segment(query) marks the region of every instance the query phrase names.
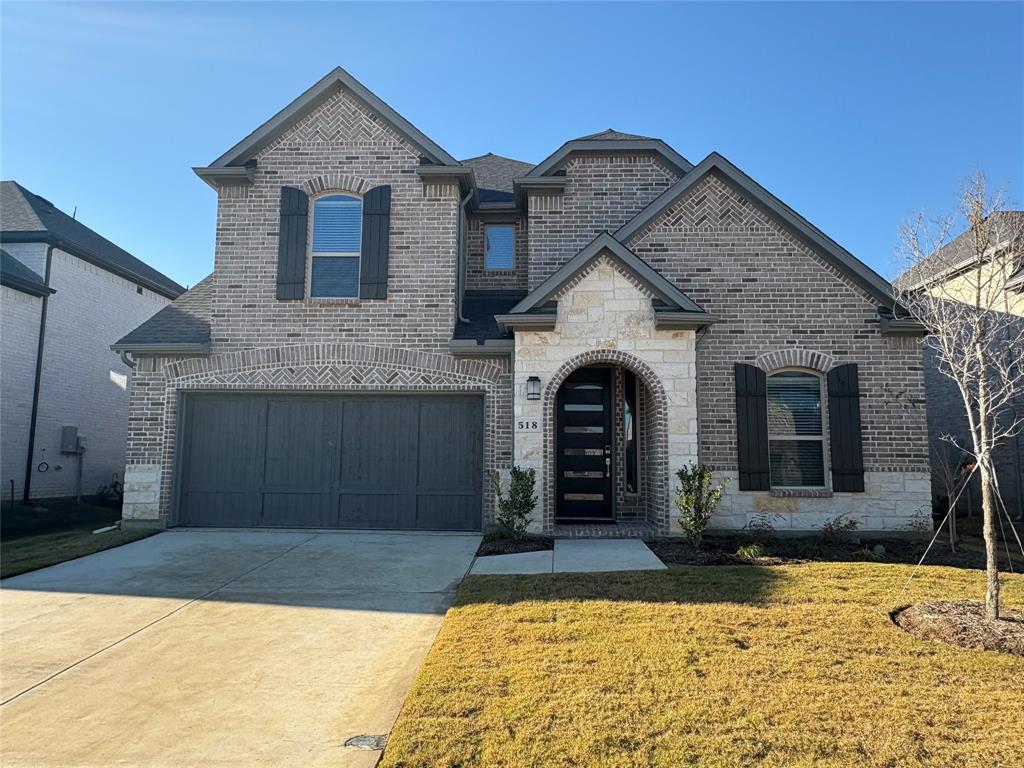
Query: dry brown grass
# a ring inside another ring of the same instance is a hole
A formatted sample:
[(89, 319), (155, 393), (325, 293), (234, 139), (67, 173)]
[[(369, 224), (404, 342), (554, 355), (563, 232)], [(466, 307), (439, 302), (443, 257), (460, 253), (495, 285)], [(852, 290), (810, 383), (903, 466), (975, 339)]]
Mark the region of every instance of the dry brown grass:
[[(893, 625), (887, 613), (910, 567), (896, 565), (830, 563), (775, 567), (679, 567), (666, 572), (469, 578), (463, 585), (392, 732), (382, 765), (391, 767), (662, 766), (952, 766), (974, 768), (1024, 765), (1024, 665), (1019, 657), (960, 649), (916, 639)], [(922, 569), (901, 602), (983, 595), (984, 573), (934, 567)], [(1006, 577), (1004, 596), (1007, 607), (1024, 605), (1024, 577)]]

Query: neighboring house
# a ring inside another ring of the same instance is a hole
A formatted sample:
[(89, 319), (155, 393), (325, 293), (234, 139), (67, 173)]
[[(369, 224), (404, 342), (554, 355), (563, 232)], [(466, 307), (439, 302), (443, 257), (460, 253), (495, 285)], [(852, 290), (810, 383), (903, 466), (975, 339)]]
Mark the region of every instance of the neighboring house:
[(549, 532), (665, 533), (677, 529), (672, 502), (676, 469), (698, 460), (731, 480), (713, 527), (736, 529), (762, 514), (778, 529), (809, 530), (842, 513), (856, 514), (865, 530), (904, 530), (930, 505), (925, 426), (908, 423), (885, 394), (885, 383), (922, 399), (920, 327), (891, 321), (891, 285), (717, 153), (694, 165), (663, 141), (610, 130), (569, 141), (537, 165), (488, 154), (460, 163), (340, 68), (335, 70), (207, 167), (195, 170), (219, 195), (213, 275), (113, 346), (134, 357), (124, 518), (135, 525), (287, 526), (478, 530), (494, 514), (490, 475), (516, 464), (538, 471), (536, 527)]
[(2, 400), (0, 398), (2, 498), (24, 500), (95, 493), (99, 487), (120, 477), (124, 467), (128, 404), (127, 386), (129, 367), (109, 350), (109, 345), (183, 293), (184, 288), (15, 182), (0, 181), (0, 242), (2, 246), (0, 317)]
[[(990, 230), (991, 245), (985, 252), (979, 278), (976, 252), (968, 231), (963, 233), (899, 279), (911, 286), (929, 286), (934, 295), (976, 303), (975, 287), (979, 281), (986, 288), (982, 293), (982, 303), (992, 309), (1022, 318), (1024, 324), (1024, 249), (1010, 241), (1024, 233), (1024, 211), (1003, 211), (994, 213), (994, 225)], [(933, 469), (933, 498), (945, 510), (951, 469), (955, 473), (963, 459), (963, 453), (944, 438), (953, 437), (959, 445), (970, 448), (971, 442), (964, 402), (955, 382), (942, 372), (934, 350), (925, 348), (925, 375), (928, 427)], [(999, 491), (1009, 513), (1017, 519), (1024, 519), (1024, 434), (1019, 433), (995, 450), (995, 464)], [(981, 498), (979, 484), (975, 481), (961, 495), (957, 506), (960, 514), (981, 514)], [(1024, 418), (1024, 393), (1011, 402), (1007, 418)]]

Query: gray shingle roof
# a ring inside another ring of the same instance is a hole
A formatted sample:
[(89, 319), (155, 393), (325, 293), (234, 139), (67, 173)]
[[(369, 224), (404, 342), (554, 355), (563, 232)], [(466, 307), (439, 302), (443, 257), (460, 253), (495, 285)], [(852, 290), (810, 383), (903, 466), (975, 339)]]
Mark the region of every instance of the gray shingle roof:
[(157, 351), (161, 347), (202, 354), (208, 351), (210, 340), (210, 320), (212, 305), (213, 276), (209, 275), (174, 301), (111, 346), (115, 351)]
[[(902, 286), (914, 286), (922, 281), (950, 272), (952, 276), (964, 262), (974, 259), (975, 255), (969, 229), (933, 253), (916, 266), (909, 269), (897, 278), (896, 284)], [(1019, 237), (1024, 233), (1024, 211), (996, 211), (991, 216), (994, 225), (990, 233), (991, 246), (998, 245), (1014, 236)], [(1019, 252), (1024, 248), (1024, 243), (1019, 243), (1010, 247)]]
[(532, 164), (489, 153), (485, 155), (460, 161), (463, 165), (473, 170), (478, 189), (480, 203), (510, 202), (514, 201), (513, 179), (524, 175), (534, 167)]
[(56, 291), (46, 286), (43, 278), (5, 250), (0, 249), (0, 284), (4, 285), (31, 295), (42, 296)]
[(499, 327), (494, 316), (506, 313), (526, 296), (526, 290), (483, 290), (479, 291), (467, 290), (463, 302), (462, 313), (469, 322), (456, 322), (453, 338), (457, 340), (473, 339), (478, 342), (511, 337)]
[(622, 132), (610, 128), (600, 132), (588, 135), (577, 137), (576, 141), (591, 140), (656, 140), (655, 137), (650, 137)]
[[(0, 240), (18, 240), (24, 242), (59, 240), (65, 248), (77, 256), (134, 281), (170, 298), (179, 296), (185, 288), (57, 208), (49, 201), (35, 194), (13, 181), (2, 181), (0, 185)], [(38, 234), (38, 240), (31, 239)]]

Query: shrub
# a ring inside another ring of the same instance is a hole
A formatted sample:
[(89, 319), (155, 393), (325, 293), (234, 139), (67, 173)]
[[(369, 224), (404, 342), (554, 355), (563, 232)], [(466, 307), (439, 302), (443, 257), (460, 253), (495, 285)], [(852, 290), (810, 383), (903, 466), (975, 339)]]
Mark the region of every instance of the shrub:
[(778, 513), (760, 512), (753, 515), (744, 527), (744, 535), (752, 542), (764, 544), (774, 540), (776, 532), (774, 526), (774, 521), (783, 517)]
[(713, 486), (713, 475), (711, 468), (692, 463), (675, 472), (680, 483), (676, 490), (676, 505), (680, 513), (679, 522), (685, 534), (693, 544), (699, 546), (708, 523), (719, 503), (724, 489), (728, 481), (723, 481)]
[(765, 549), (760, 543), (751, 543), (742, 546), (737, 550), (736, 554), (740, 559), (752, 562), (757, 560), (765, 555)]
[(535, 487), (536, 473), (534, 469), (523, 469), (514, 465), (510, 471), (508, 494), (503, 493), (500, 476), (496, 471), (492, 477), (497, 507), (496, 523), (514, 538), (521, 538), (525, 535), (532, 520), (532, 514), (537, 504), (537, 499), (534, 491)]
[(859, 526), (859, 520), (846, 514), (840, 514), (825, 522), (820, 531), (819, 535), (822, 541), (832, 544), (845, 543), (849, 543), (853, 538), (853, 533)]

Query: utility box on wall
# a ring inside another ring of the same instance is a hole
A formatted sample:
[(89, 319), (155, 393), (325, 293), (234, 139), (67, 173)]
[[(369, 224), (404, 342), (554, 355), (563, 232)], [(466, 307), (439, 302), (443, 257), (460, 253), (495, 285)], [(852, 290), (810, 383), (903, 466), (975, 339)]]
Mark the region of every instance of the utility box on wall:
[(61, 447), (60, 449), (62, 453), (78, 454), (80, 451), (78, 432), (77, 426), (63, 426), (61, 432)]

